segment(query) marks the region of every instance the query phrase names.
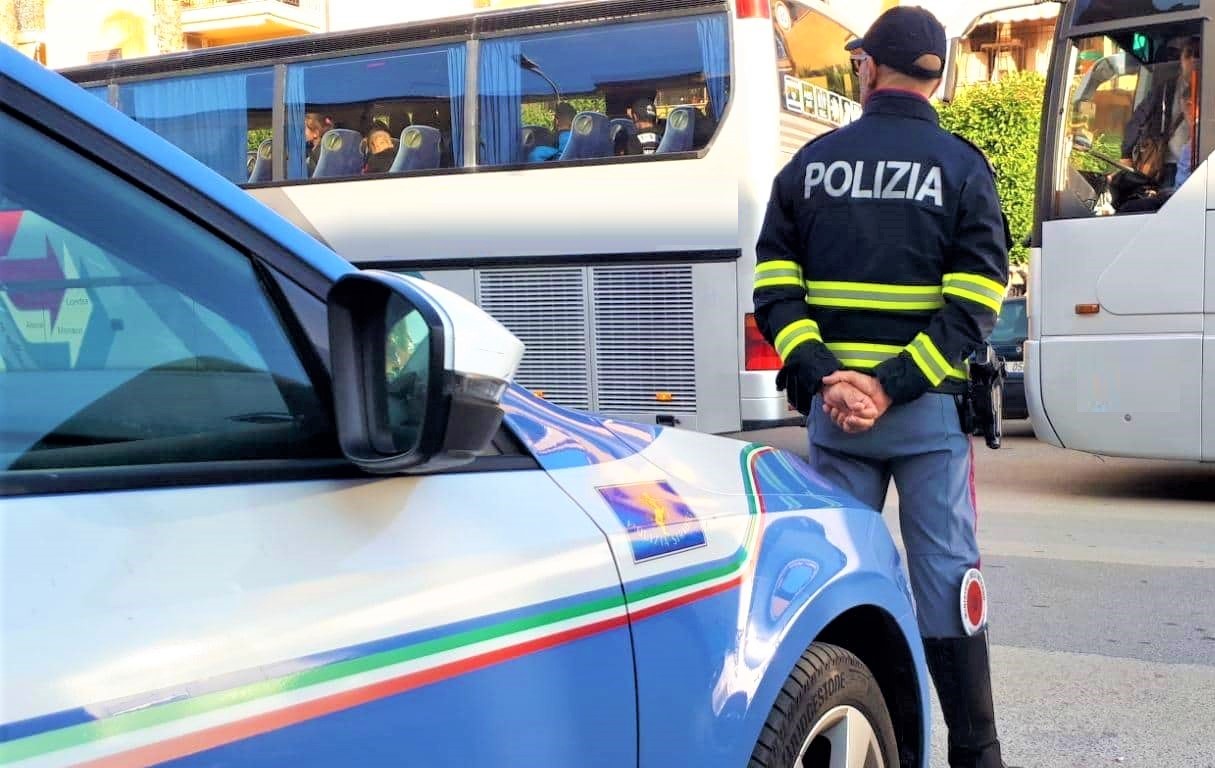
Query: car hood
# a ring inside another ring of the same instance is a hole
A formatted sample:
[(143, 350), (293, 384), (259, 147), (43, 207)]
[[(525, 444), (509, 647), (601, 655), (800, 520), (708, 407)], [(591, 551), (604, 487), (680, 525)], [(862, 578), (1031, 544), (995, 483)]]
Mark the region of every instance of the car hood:
[[(740, 451), (748, 445), (741, 441), (693, 431), (635, 423), (568, 409), (548, 402), (513, 384), (503, 397), (506, 424), (524, 444), (545, 470), (550, 472), (595, 466), (641, 458), (673, 479), (715, 494), (739, 495), (747, 493), (737, 483)], [(765, 493), (799, 497), (804, 507), (863, 508), (862, 503), (832, 486), (799, 457), (787, 451), (778, 451), (781, 461), (790, 468), (789, 480)]]

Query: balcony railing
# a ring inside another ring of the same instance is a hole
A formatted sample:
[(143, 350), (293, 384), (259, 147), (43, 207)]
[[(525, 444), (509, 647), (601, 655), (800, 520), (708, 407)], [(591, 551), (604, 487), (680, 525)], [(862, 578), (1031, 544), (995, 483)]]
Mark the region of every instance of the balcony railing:
[(278, 30), (280, 34), (287, 32), (322, 32), (325, 22), (325, 0), (183, 0), (181, 7), (183, 29), (188, 34), (196, 33), (218, 38), (222, 42), (229, 42), (233, 30), (256, 27), (263, 33)]

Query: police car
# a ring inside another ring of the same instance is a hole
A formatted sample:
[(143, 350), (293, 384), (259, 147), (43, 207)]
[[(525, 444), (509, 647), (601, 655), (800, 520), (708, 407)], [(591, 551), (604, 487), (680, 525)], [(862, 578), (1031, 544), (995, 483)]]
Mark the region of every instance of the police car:
[(762, 766), (924, 764), (929, 737), (928, 679), (900, 557), (879, 515), (833, 489), (795, 457), (773, 448), (563, 410), (509, 383), (524, 349), (504, 328), (458, 295), (410, 276), (360, 271), (193, 159), (65, 80), (0, 45), (0, 552), (0, 766), (95, 765)]

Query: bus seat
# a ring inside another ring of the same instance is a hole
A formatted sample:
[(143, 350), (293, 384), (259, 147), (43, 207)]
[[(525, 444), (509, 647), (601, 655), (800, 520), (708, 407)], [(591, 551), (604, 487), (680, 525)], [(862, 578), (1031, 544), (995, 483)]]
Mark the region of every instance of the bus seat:
[(636, 125), (632, 119), (626, 117), (624, 118), (615, 118), (610, 120), (610, 137), (614, 147), (617, 138), (622, 130), (628, 136), (635, 136), (637, 133)]
[(555, 142), (552, 130), (546, 127), (537, 125), (527, 125), (522, 128), (521, 136), (522, 150), (522, 157), (527, 158), (534, 149), (539, 146), (546, 146), (555, 147)]
[(408, 127), (401, 133), (398, 152), (389, 172), (434, 169), (440, 167), (442, 136), (441, 131), (434, 127), (422, 125), (414, 125)]
[(691, 151), (694, 147), (696, 116), (696, 111), (695, 107), (685, 105), (673, 109), (669, 112), (664, 133), (656, 152), (660, 154)]
[(265, 139), (259, 146), (256, 152), (256, 159), (248, 180), (250, 183), (267, 182), (272, 180), (272, 139)]
[(359, 146), (363, 137), (359, 132), (351, 129), (333, 128), (326, 132), (321, 139), (321, 152), (312, 178), (326, 178), (359, 175), (363, 166), (364, 158)]
[(588, 111), (578, 113), (573, 120), (570, 138), (560, 158), (562, 160), (572, 160), (608, 157), (613, 156), (613, 150), (610, 133), (610, 125), (607, 116), (601, 113)]

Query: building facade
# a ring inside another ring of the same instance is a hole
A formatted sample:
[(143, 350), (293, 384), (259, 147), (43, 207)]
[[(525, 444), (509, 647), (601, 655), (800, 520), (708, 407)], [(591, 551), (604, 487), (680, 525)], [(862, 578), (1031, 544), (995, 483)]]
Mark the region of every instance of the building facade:
[(330, 0), (7, 0), (0, 5), (0, 40), (54, 69), (114, 59), (125, 59), (195, 48), (244, 43), (327, 30)]

